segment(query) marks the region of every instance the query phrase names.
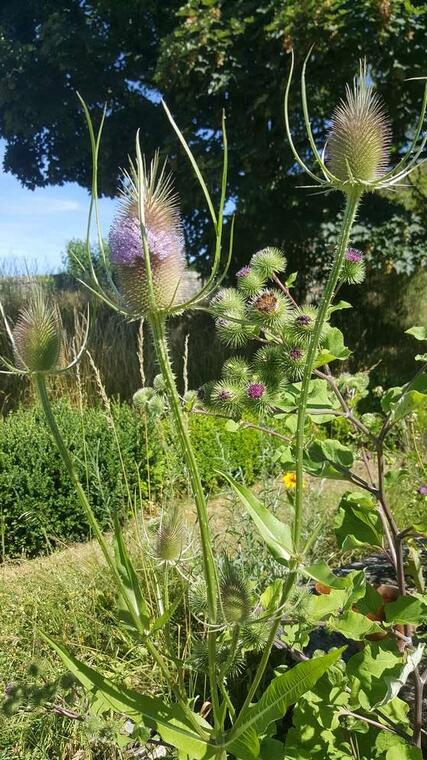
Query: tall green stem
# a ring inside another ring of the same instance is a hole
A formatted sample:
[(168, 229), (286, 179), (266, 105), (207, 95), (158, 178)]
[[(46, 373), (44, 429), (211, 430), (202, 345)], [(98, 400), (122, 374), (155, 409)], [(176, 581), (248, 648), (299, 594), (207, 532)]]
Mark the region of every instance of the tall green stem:
[[(127, 604), (128, 595), (100, 527), (84, 490), (80, 482), (56, 421), (50, 402), (46, 386), (44, 375), (37, 373), (34, 377), (36, 387), (47, 422), (63, 462), (91, 528), (97, 540), (119, 590)], [(144, 639), (145, 646), (161, 670), (169, 686), (197, 732), (202, 734), (200, 727), (188, 706), (187, 702), (176, 687), (165, 661), (154, 645), (146, 635), (145, 631), (132, 604), (128, 604), (128, 610), (136, 628)]]
[(333, 264), (325, 288), (319, 308), (311, 341), (308, 350), (301, 386), (301, 391), (298, 404), (298, 416), (296, 436), (296, 473), (295, 514), (293, 528), (293, 540), (295, 552), (299, 552), (301, 539), (303, 499), (303, 466), (304, 444), (304, 430), (306, 418), (306, 411), (309, 389), (309, 385), (319, 344), (322, 331), (339, 277), (345, 253), (347, 249), (352, 226), (355, 219), (361, 196), (361, 189), (355, 188), (347, 193), (342, 229), (338, 243)]
[[(163, 378), (166, 384), (167, 392), (178, 438), (189, 474), (197, 512), (201, 543), (205, 581), (207, 589), (208, 617), (210, 626), (215, 625), (217, 620), (217, 606), (218, 584), (217, 573), (212, 550), (206, 502), (198, 468), (187, 427), (182, 413), (181, 406), (169, 357), (165, 328), (165, 318), (154, 311), (150, 316), (150, 321), (157, 358)], [(219, 720), (219, 703), (216, 676), (216, 633), (210, 629), (208, 637), (209, 674), (212, 704), (215, 721)]]

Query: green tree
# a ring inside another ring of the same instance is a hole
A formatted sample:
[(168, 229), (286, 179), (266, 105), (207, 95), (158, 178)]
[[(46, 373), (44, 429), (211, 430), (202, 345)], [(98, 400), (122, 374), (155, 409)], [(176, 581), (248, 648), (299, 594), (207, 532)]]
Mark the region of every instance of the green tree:
[[(73, 180), (88, 187), (90, 170), (86, 130), (73, 92), (78, 89), (93, 109), (109, 102), (100, 170), (100, 192), (115, 193), (119, 167), (125, 165), (127, 153), (132, 152), (135, 129), (140, 126), (144, 148), (149, 154), (157, 144), (170, 154), (182, 200), (189, 251), (202, 271), (206, 266), (210, 241), (203, 200), (161, 109), (159, 93), (163, 94), (199, 159), (213, 191), (220, 175), (220, 124), (222, 108), (226, 110), (230, 147), (229, 209), (237, 211), (235, 267), (245, 262), (256, 249), (267, 244), (284, 245), (294, 267), (307, 270), (318, 262), (318, 246), (312, 243), (320, 223), (327, 223), (336, 216), (338, 198), (326, 205), (321, 195), (315, 200), (296, 186), (304, 184), (284, 138), (282, 107), (284, 83), (289, 65), (289, 49), (295, 49), (298, 68), (311, 45), (315, 45), (308, 73), (313, 125), (319, 145), (323, 143), (333, 108), (344, 91), (344, 85), (356, 72), (359, 56), (366, 56), (393, 123), (392, 152), (395, 158), (408, 142), (407, 125), (414, 122), (422, 95), (422, 83), (404, 79), (424, 75), (427, 3), (404, 0), (190, 0), (184, 4), (178, 0), (62, 0), (3, 0), (0, 11), (0, 135), (7, 140), (5, 166), (30, 187)], [(396, 206), (389, 200), (379, 198), (365, 201), (361, 221), (384, 223), (396, 213)], [(305, 138), (297, 87), (291, 99), (292, 122), (297, 148), (304, 153)]]

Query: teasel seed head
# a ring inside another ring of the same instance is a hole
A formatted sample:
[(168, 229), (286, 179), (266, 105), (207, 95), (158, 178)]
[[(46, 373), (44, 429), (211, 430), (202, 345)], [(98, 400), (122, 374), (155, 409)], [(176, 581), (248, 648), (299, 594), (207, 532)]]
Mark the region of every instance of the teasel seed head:
[(350, 284), (359, 284), (364, 281), (366, 274), (366, 267), (362, 252), (353, 248), (349, 248), (345, 253), (341, 272), (340, 276), (341, 280)]
[(378, 179), (386, 172), (389, 159), (389, 148), (391, 137), (390, 126), (380, 99), (367, 82), (366, 63), (361, 63), (359, 77), (354, 80), (353, 88), (347, 86), (346, 97), (336, 108), (332, 117), (332, 128), (327, 141), (327, 158), (330, 170), (340, 181), (352, 184), (365, 184)]
[(61, 357), (62, 341), (63, 335), (61, 318), (57, 306), (50, 302), (41, 289), (37, 288), (31, 295), (27, 305), (19, 314), (13, 332), (15, 360), (19, 369), (35, 372), (52, 372), (59, 367)]
[[(149, 314), (151, 309), (165, 311), (177, 305), (185, 271), (184, 241), (176, 195), (173, 190), (171, 176), (166, 174), (165, 166), (159, 170), (159, 157), (157, 152), (148, 170), (144, 162), (142, 182), (138, 182), (137, 170), (132, 165), (130, 173), (125, 173), (122, 192), (120, 212), (114, 221), (110, 231), (109, 239), (112, 262), (117, 272), (119, 288), (129, 308), (135, 315), (144, 316)], [(152, 287), (152, 295), (150, 291), (148, 272), (146, 270), (143, 236), (141, 226), (145, 229), (151, 271)], [(143, 199), (138, 198), (138, 187), (142, 184)], [(140, 201), (143, 209), (143, 220), (139, 218)]]
[(219, 580), (222, 608), (226, 622), (231, 623), (243, 623), (247, 621), (250, 616), (251, 608), (251, 595), (249, 585), (241, 570), (225, 556), (220, 563), (219, 574)]
[(156, 556), (161, 560), (168, 562), (174, 562), (181, 558), (184, 547), (184, 523), (178, 509), (174, 509), (172, 513), (161, 525), (158, 531), (156, 541)]

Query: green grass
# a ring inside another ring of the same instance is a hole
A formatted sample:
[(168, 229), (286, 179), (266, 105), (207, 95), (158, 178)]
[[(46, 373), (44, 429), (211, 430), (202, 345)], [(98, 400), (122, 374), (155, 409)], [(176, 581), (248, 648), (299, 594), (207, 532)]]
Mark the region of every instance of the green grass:
[[(48, 557), (0, 565), (0, 691), (8, 684), (16, 694), (16, 700), (6, 700), (7, 711), (0, 711), (0, 760), (123, 760), (126, 756), (115, 744), (124, 723), (113, 716), (108, 720), (89, 713), (89, 704), (82, 690), (69, 680), (62, 665), (40, 636), (41, 630), (64, 641), (76, 655), (100, 668), (104, 673), (148, 693), (159, 693), (162, 689), (161, 679), (148, 662), (143, 648), (130, 646), (115, 617), (115, 598), (110, 578), (95, 543), (76, 544)], [(260, 543), (250, 521), (239, 502), (228, 491), (210, 500), (209, 509), (216, 546), (238, 558), (261, 588), (281, 570)], [(335, 565), (348, 558), (339, 554), (333, 534), (334, 514), (342, 493), (355, 487), (343, 481), (322, 481), (307, 477), (305, 483), (305, 508), (304, 531), (307, 539), (321, 515), (325, 515), (325, 526), (312, 555)], [(421, 519), (426, 501), (416, 493), (423, 476), (422, 463), (412, 443), (408, 439), (408, 454), (390, 457), (387, 469), (391, 473), (390, 498), (400, 526)], [(254, 488), (284, 521), (289, 521), (292, 510), (291, 500), (279, 477), (265, 476)], [(74, 720), (54, 714), (53, 705), (67, 708), (85, 717), (84, 721)], [(194, 511), (190, 502), (181, 502), (190, 526), (194, 524)], [(128, 531), (132, 553), (141, 559), (143, 555), (135, 541), (134, 531)], [(357, 463), (357, 471), (362, 474), (363, 464)], [(400, 475), (393, 483), (393, 473)]]

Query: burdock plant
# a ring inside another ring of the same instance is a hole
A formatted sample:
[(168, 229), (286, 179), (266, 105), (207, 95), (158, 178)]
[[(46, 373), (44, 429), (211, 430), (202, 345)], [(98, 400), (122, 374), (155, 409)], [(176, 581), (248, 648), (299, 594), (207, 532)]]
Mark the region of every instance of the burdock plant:
[[(127, 714), (177, 750), (179, 760), (223, 760), (229, 756), (243, 760), (284, 756), (284, 746), (272, 737), (271, 723), (282, 720), (289, 706), (311, 691), (319, 679), (339, 660), (342, 649), (310, 660), (304, 655), (296, 666), (274, 676), (257, 701), (278, 629), (298, 575), (315, 580), (318, 594), (339, 592), (339, 606), (353, 622), (359, 605), (365, 604), (366, 580), (360, 572), (339, 579), (323, 564), (307, 568), (305, 559), (316, 538), (316, 531), (302, 544), (303, 470), (307, 454), (314, 470), (321, 473), (335, 451), (330, 441), (314, 441), (305, 452), (305, 418), (319, 410), (310, 405), (313, 369), (324, 365), (331, 348), (328, 341), (332, 299), (339, 281), (360, 282), (364, 272), (363, 257), (349, 246), (352, 225), (364, 193), (387, 189), (399, 183), (414, 167), (427, 138), (418, 143), (427, 103), (427, 89), (420, 119), (407, 154), (394, 169), (388, 169), (389, 125), (382, 105), (367, 80), (365, 66), (334, 113), (326, 147), (319, 153), (311, 130), (306, 99), (304, 63), (301, 83), (303, 109), (309, 141), (322, 176), (317, 176), (297, 154), (289, 128), (288, 103), (294, 60), (285, 94), (285, 129), (296, 161), (321, 190), (342, 192), (345, 204), (342, 228), (323, 295), (317, 308), (297, 305), (290, 292), (291, 278), (283, 284), (279, 276), (287, 269), (284, 255), (276, 248), (263, 248), (238, 273), (237, 289), (220, 287), (232, 255), (233, 223), (227, 252), (223, 244), (223, 222), (227, 176), (227, 142), (224, 118), (222, 124), (224, 155), (218, 212), (192, 152), (165, 105), (166, 113), (188, 157), (203, 191), (216, 236), (211, 274), (205, 284), (190, 300), (184, 300), (185, 252), (178, 202), (169, 173), (157, 154), (150, 163), (143, 157), (137, 135), (135, 158), (122, 178), (119, 212), (110, 230), (110, 260), (107, 256), (99, 233), (99, 245), (106, 270), (101, 282), (88, 256), (90, 270), (84, 284), (100, 299), (130, 320), (145, 319), (150, 328), (160, 373), (153, 389), (143, 388), (134, 395), (135, 407), (143, 412), (155, 407), (156, 414), (168, 410), (173, 422), (175, 439), (187, 467), (198, 518), (203, 578), (196, 585), (207, 604), (193, 599), (193, 617), (202, 626), (193, 659), (207, 673), (210, 721), (198, 713), (185, 678), (185, 665), (174, 645), (168, 578), (185, 560), (182, 548), (182, 521), (178, 512), (163, 524), (156, 543), (155, 562), (166, 583), (163, 598), (158, 577), (154, 577), (155, 601), (146, 598), (116, 518), (113, 553), (100, 529), (53, 416), (45, 384), (45, 374), (66, 371), (78, 360), (83, 348), (68, 367), (61, 367), (61, 328), (57, 310), (37, 295), (12, 329), (5, 318), (17, 366), (5, 360), (6, 370), (34, 377), (51, 431), (117, 586), (127, 628), (153, 659), (172, 695), (171, 703), (115, 684), (75, 658), (60, 643), (48, 640), (84, 686), (96, 692), (97, 704)], [(291, 529), (270, 513), (249, 490), (225, 474), (246, 507), (276, 559), (287, 567), (286, 577), (279, 578), (257, 597), (244, 575), (231, 561), (215, 562), (206, 499), (187, 424), (186, 411), (197, 403), (196, 394), (180, 399), (168, 353), (167, 320), (189, 308), (205, 307), (208, 299), (221, 338), (228, 346), (239, 347), (252, 339), (263, 343), (250, 363), (240, 358), (227, 361), (222, 378), (197, 396), (236, 420), (245, 410), (265, 416), (287, 397), (297, 410), (292, 486), (295, 472), (294, 515)], [(259, 660), (236, 709), (230, 694), (230, 681), (241, 666), (244, 651), (259, 652)], [(93, 154), (92, 197), (87, 235), (88, 251), (93, 212), (100, 232), (97, 198), (97, 169), (103, 121), (97, 135), (83, 100)], [(399, 574), (400, 593), (404, 596), (405, 582), (400, 556), (402, 539), (381, 502)], [(381, 435), (377, 438), (380, 483), (366, 488), (381, 501), (383, 482)], [(348, 455), (339, 448), (338, 470), (359, 486), (364, 483), (346, 467)], [(392, 426), (396, 396), (392, 395), (384, 433)], [(373, 533), (377, 525), (368, 504), (362, 505)], [(364, 632), (384, 633), (368, 616)], [(352, 413), (338, 387), (332, 387), (348, 416)], [(334, 669), (335, 690), (340, 692), (341, 669)], [(418, 698), (416, 744), (421, 735)], [(406, 670), (415, 669), (419, 661), (414, 654)], [(314, 603), (308, 601), (304, 616), (309, 620)], [(354, 422), (367, 436), (373, 436), (362, 422)], [(383, 601), (371, 593), (375, 603)]]

